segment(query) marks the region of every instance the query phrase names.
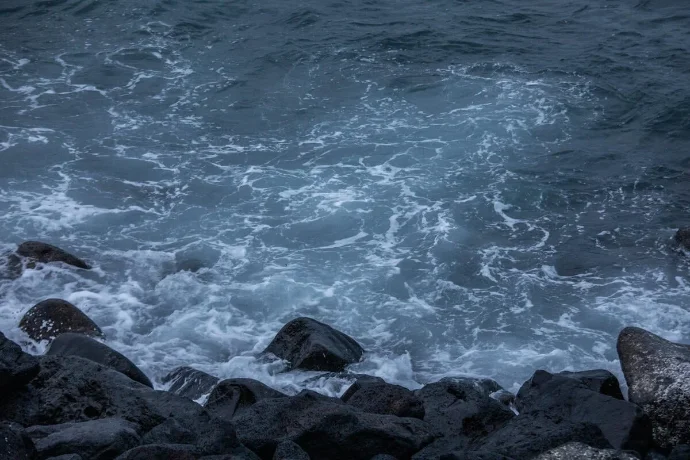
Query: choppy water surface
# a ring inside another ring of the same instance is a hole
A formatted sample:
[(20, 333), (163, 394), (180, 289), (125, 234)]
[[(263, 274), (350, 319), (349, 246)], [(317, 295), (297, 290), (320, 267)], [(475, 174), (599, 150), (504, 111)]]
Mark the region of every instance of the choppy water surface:
[(255, 358), (283, 323), (299, 315), (311, 316), (349, 333), (368, 349), (367, 359), (352, 368), (412, 387), (448, 375), (489, 375), (510, 389), (540, 368), (555, 370), (601, 367), (619, 372), (614, 339), (624, 325), (639, 325), (673, 340), (690, 340), (690, 285), (688, 260), (668, 246), (674, 230), (690, 222), (690, 13), (672, 1), (498, 1), (260, 2), (207, 0), (187, 1), (5, 0), (0, 6), (0, 247), (9, 249), (26, 239), (45, 239), (88, 259), (97, 269), (85, 273), (54, 266), (25, 272), (19, 280), (0, 279), (0, 329), (19, 341), (18, 319), (30, 306), (47, 297), (62, 297), (78, 305), (102, 326), (111, 343), (157, 380), (177, 365), (191, 365), (222, 377), (253, 377), (289, 391), (306, 386), (330, 393), (339, 391), (338, 381), (308, 380), (314, 373), (277, 374), (281, 364), (260, 362)]

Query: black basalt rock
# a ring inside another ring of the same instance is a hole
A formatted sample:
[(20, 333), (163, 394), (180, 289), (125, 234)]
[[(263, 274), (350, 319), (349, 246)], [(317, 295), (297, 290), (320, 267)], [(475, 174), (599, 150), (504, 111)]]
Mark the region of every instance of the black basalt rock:
[(615, 386), (607, 382), (609, 378), (605, 371), (590, 371), (579, 373), (553, 374), (540, 369), (523, 385), (517, 394), (515, 404), (521, 414), (547, 414), (552, 417), (558, 417), (576, 423), (589, 423), (598, 427), (613, 447), (617, 449), (634, 450), (644, 455), (652, 445), (652, 430), (650, 420), (638, 405), (601, 393), (602, 390), (618, 396)]
[(43, 263), (60, 262), (83, 269), (89, 269), (91, 268), (85, 261), (55, 246), (46, 243), (35, 241), (28, 241), (18, 245), (17, 254), (28, 259), (30, 268), (37, 263)]
[(0, 460), (32, 460), (39, 458), (33, 442), (22, 426), (15, 423), (7, 422), (0, 422)]
[(348, 365), (360, 361), (364, 351), (358, 343), (350, 337), (325, 324), (309, 318), (301, 317), (287, 323), (278, 333), (263, 353), (270, 353), (289, 362), (290, 369), (300, 369), (320, 371), (341, 371)]
[(226, 420), (230, 420), (237, 415), (257, 402), (265, 399), (280, 398), (288, 396), (269, 387), (261, 382), (251, 379), (226, 379), (217, 384), (211, 393), (204, 407), (214, 416)]
[(245, 445), (264, 459), (270, 459), (274, 454), (278, 445), (286, 440), (298, 444), (312, 459), (351, 460), (368, 460), (376, 454), (388, 454), (402, 459), (409, 458), (433, 439), (430, 427), (422, 421), (416, 419), (366, 413), (343, 403), (339, 399), (325, 397), (305, 390), (297, 396), (262, 400), (251, 406), (233, 419), (239, 438)]
[(220, 379), (204, 372), (188, 367), (178, 367), (162, 378), (162, 383), (169, 384), (168, 392), (186, 397), (193, 400), (197, 400), (206, 395), (208, 395)]
[(39, 363), (37, 358), (22, 351), (20, 346), (7, 338), (0, 331), (0, 394), (5, 395), (22, 387), (30, 382), (39, 373), (40, 369)]
[(196, 460), (200, 457), (195, 446), (187, 444), (152, 444), (135, 447), (121, 454), (115, 460)]
[(671, 342), (643, 329), (635, 327), (627, 327), (618, 336), (617, 349), (623, 371), (629, 390), (629, 400), (639, 405), (652, 420), (654, 441), (664, 450), (669, 451), (675, 446), (681, 444), (690, 444), (690, 346)]
[(341, 400), (365, 412), (380, 414), (394, 415), (400, 417), (411, 417), (420, 419), (424, 419), (424, 406), (422, 400), (415, 396), (413, 392), (403, 387), (383, 382), (378, 382), (374, 379), (359, 379), (342, 395)]
[(309, 456), (300, 446), (295, 443), (291, 441), (283, 441), (278, 445), (272, 458), (272, 460), (310, 460)]
[(19, 323), (19, 327), (32, 339), (37, 341), (44, 340), (51, 340), (61, 334), (71, 332), (97, 337), (104, 337), (101, 329), (84, 313), (71, 303), (61, 299), (47, 299), (37, 304), (27, 311)]
[(46, 354), (48, 355), (71, 356), (76, 356), (87, 359), (111, 368), (127, 376), (133, 380), (149, 387), (153, 388), (152, 383), (144, 373), (125, 356), (104, 344), (84, 335), (72, 333), (64, 333), (55, 338)]

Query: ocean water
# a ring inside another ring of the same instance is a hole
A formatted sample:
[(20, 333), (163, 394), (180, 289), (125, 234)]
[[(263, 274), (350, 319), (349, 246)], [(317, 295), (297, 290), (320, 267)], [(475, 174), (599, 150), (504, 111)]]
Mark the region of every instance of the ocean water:
[(675, 341), (690, 342), (690, 259), (670, 245), (675, 230), (690, 223), (690, 13), (684, 3), (665, 0), (354, 1), (88, 0), (3, 0), (0, 4), (0, 250), (10, 250), (26, 239), (46, 240), (83, 257), (96, 267), (90, 272), (52, 265), (0, 280), (0, 330), (36, 354), (46, 345), (29, 343), (16, 323), (37, 301), (58, 296), (76, 304), (103, 328), (109, 344), (129, 357), (157, 382), (175, 366), (190, 365), (220, 377), (253, 377), (290, 393), (306, 387), (333, 395), (341, 391), (345, 380), (306, 372), (280, 373), (284, 364), (256, 358), (284, 322), (305, 314), (354, 336), (367, 350), (366, 359), (349, 370), (370, 373), (412, 388), (448, 375), (486, 376), (513, 390), (539, 368), (555, 371), (605, 367), (621, 375), (614, 344), (620, 328), (636, 324)]

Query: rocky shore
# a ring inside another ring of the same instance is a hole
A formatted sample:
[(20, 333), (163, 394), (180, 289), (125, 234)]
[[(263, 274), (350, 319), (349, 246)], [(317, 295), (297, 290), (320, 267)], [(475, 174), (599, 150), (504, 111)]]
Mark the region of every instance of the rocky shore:
[[(306, 390), (291, 396), (251, 379), (220, 379), (190, 367), (177, 368), (163, 379), (169, 390), (156, 391), (148, 377), (123, 355), (108, 346), (99, 327), (76, 306), (60, 299), (47, 299), (28, 310), (18, 325), (32, 340), (51, 342), (44, 356), (31, 356), (0, 332), (0, 459), (106, 460), (161, 459), (247, 460), (252, 459), (472, 460), (639, 459), (690, 459), (690, 345), (672, 343), (641, 328), (627, 327), (619, 333), (617, 348), (629, 392), (626, 400), (616, 377), (605, 369), (554, 373), (537, 369), (514, 396), (491, 379), (445, 378), (413, 391), (372, 376), (347, 373), (347, 366), (362, 360), (365, 351), (354, 338), (305, 316), (286, 323), (262, 353), (284, 359), (288, 370), (299, 369), (342, 374), (354, 382), (339, 399)], [(9, 272), (46, 263), (65, 263), (77, 269), (90, 269), (86, 262), (56, 247), (30, 241), (5, 258)]]

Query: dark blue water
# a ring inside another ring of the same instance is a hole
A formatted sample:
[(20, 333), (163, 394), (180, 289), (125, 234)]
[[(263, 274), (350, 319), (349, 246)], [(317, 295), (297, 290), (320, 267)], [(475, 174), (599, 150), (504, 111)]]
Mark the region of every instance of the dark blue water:
[(281, 365), (254, 359), (283, 323), (299, 315), (313, 316), (351, 334), (369, 350), (365, 362), (353, 367), (412, 387), (444, 375), (486, 375), (511, 388), (539, 367), (555, 371), (601, 366), (619, 372), (614, 339), (622, 326), (639, 325), (674, 340), (690, 341), (690, 264), (668, 244), (674, 230), (690, 221), (690, 14), (681, 1), (438, 1), (282, 2), (139, 0), (4, 0), (0, 5), (0, 247), (9, 249), (26, 239), (46, 240), (86, 257), (97, 269), (84, 273), (57, 267), (26, 271), (19, 280), (0, 279), (0, 329), (19, 341), (18, 319), (31, 305), (47, 297), (62, 297), (78, 305), (102, 326), (112, 344), (157, 379), (177, 365), (192, 365), (222, 377), (254, 377), (287, 390), (308, 386), (337, 393), (338, 381), (303, 382), (314, 374), (275, 374)]

